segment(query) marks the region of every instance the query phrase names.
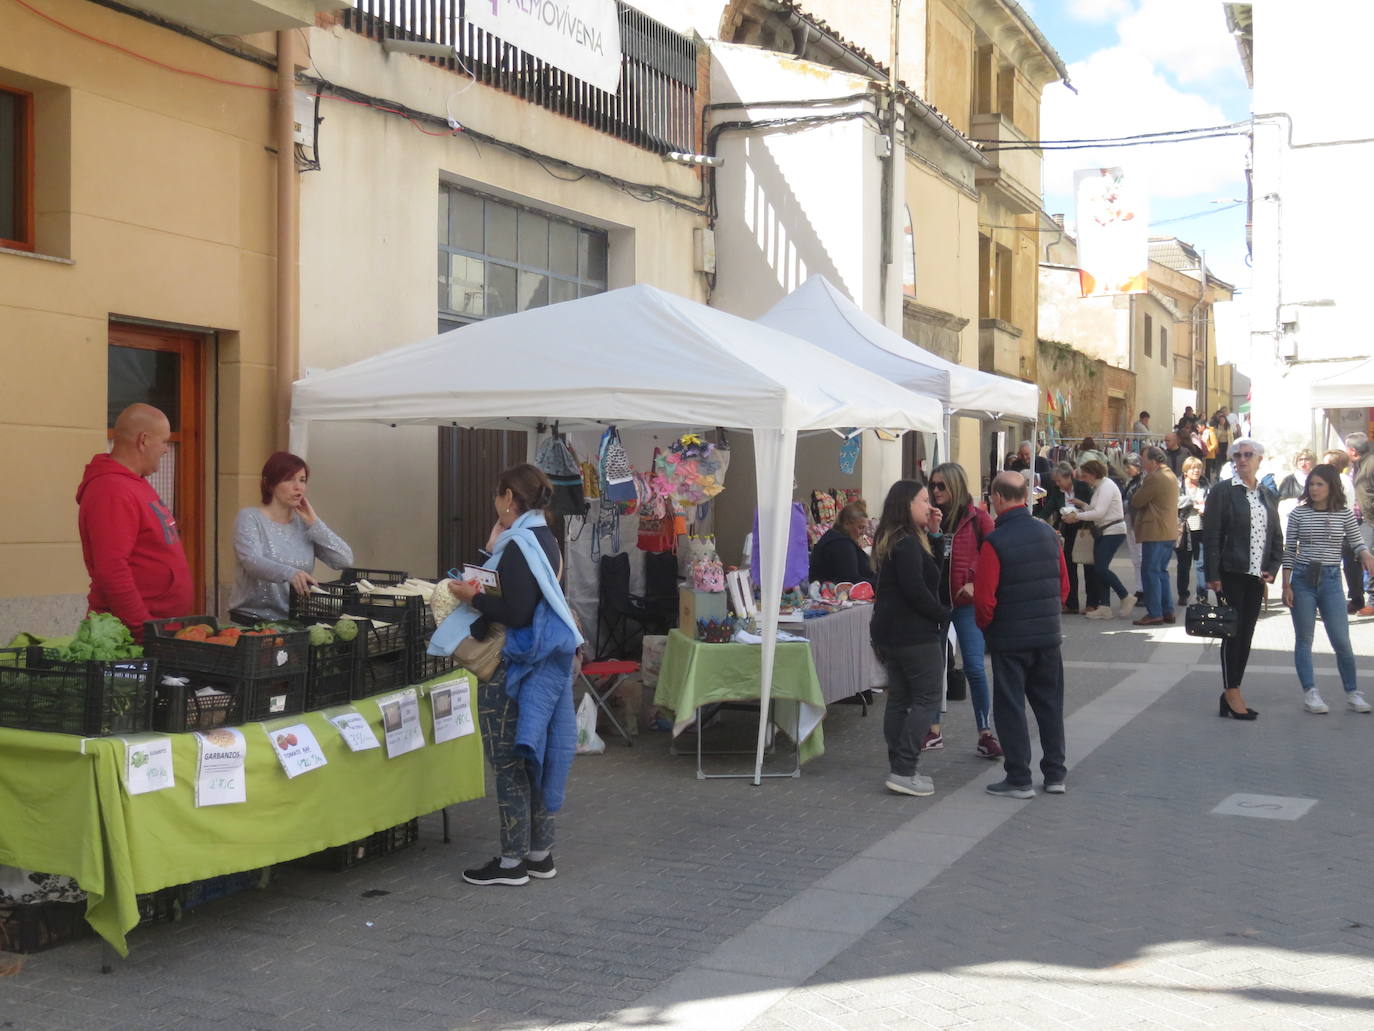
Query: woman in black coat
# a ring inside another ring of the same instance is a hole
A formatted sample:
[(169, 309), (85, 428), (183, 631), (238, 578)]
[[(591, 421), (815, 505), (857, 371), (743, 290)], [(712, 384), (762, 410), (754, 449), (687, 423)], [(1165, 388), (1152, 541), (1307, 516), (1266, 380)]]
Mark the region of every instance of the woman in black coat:
[(869, 557), (859, 544), (868, 526), (867, 511), (861, 503), (850, 503), (842, 509), (833, 527), (818, 540), (811, 552), (808, 577), (810, 581), (837, 583), (873, 582), (873, 572)]
[(1258, 468), (1264, 453), (1263, 446), (1249, 437), (1234, 439), (1228, 450), (1235, 476), (1217, 483), (1209, 493), (1203, 517), (1204, 560), (1208, 586), (1238, 611), (1238, 625), (1236, 635), (1222, 640), (1221, 655), (1224, 689), (1219, 702), (1219, 717), (1254, 721), (1258, 712), (1247, 707), (1241, 695), (1241, 687), (1266, 584), (1273, 583), (1282, 565), (1283, 545), (1275, 495), (1258, 483)]

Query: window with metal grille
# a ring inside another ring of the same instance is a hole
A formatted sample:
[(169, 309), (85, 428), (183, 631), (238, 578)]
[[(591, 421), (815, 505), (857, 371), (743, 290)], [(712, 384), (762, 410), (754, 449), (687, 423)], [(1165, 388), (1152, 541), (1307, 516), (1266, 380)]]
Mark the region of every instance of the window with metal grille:
[(439, 193), (438, 307), (441, 321), (456, 325), (604, 292), (607, 287), (607, 233), (451, 185), (442, 185)]

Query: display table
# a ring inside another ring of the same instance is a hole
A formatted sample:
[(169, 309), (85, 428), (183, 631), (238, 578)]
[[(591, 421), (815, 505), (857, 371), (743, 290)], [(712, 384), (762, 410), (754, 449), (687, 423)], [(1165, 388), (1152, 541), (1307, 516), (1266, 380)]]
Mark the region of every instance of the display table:
[[(669, 633), (654, 699), (654, 703), (675, 713), (673, 732), (675, 737), (692, 723), (700, 706), (717, 702), (759, 700), (761, 692), (761, 646), (741, 643), (709, 644), (692, 639), (675, 629)], [(776, 720), (783, 729), (797, 728), (799, 758), (802, 763), (824, 753), (822, 723), (825, 707), (809, 643), (784, 641), (776, 646), (772, 696), (782, 709), (792, 708), (796, 717)]]
[[(423, 814), (484, 795), (483, 752), (478, 731), (435, 745), (428, 687), (454, 678), (452, 671), (418, 688), (425, 747), (387, 759), (380, 709), (375, 699), (240, 727), (246, 741), (245, 803), (195, 807), (198, 747), (194, 734), (172, 734), (174, 787), (132, 796), (125, 791), (125, 741), (118, 737), (94, 739), (0, 728), (0, 864), (71, 876), (89, 896), (87, 921), (120, 955), (127, 955), (126, 933), (139, 922), (136, 895), (184, 883), (280, 863), (362, 838)], [(303, 723), (311, 728), (328, 764), (288, 779), (276, 757), (268, 730)], [(368, 721), (383, 747), (353, 753), (326, 717), (352, 709)], [(475, 682), (469, 696), (476, 724)]]
[(806, 619), (802, 625), (790, 624), (785, 629), (807, 638), (810, 642), (824, 701), (829, 704), (886, 684), (885, 672), (871, 645), (870, 628), (875, 606), (865, 603), (838, 610), (830, 614)]

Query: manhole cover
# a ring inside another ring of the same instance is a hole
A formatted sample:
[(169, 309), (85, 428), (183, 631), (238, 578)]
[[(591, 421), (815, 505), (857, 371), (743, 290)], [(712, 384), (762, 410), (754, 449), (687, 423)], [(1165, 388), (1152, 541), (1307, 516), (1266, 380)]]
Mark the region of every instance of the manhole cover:
[(1265, 819), (1296, 820), (1305, 815), (1319, 801), (1314, 799), (1238, 793), (1228, 796), (1211, 811), (1215, 814), (1245, 816)]

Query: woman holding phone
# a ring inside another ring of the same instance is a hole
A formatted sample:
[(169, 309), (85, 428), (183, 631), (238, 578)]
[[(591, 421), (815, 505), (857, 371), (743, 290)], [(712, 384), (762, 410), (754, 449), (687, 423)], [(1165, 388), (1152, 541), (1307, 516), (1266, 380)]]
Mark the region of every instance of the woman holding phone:
[(318, 560), (337, 570), (353, 564), (352, 548), (321, 520), (306, 496), (310, 469), (304, 460), (288, 452), (275, 452), (265, 463), (259, 480), (261, 504), (241, 509), (235, 520), (234, 547), (240, 566), (230, 604), (230, 618), (243, 625), (288, 618), (291, 589), (304, 595), (316, 581), (312, 572)]

